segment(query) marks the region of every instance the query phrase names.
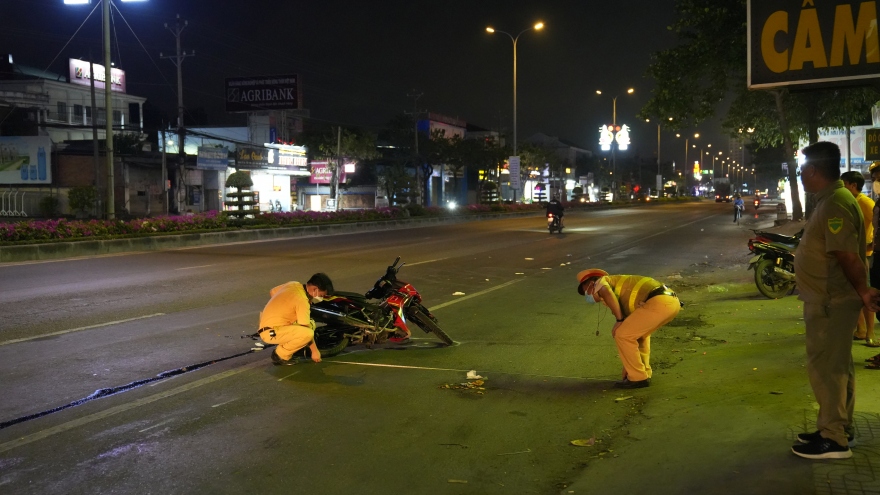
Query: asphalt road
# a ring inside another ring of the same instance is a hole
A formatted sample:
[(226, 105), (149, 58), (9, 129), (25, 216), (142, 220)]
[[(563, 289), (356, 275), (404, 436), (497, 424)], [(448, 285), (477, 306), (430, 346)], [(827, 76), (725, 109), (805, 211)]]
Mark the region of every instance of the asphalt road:
[[(701, 203), (568, 213), (563, 235), (548, 235), (542, 217), (511, 218), (427, 228), (235, 244), (159, 252), (0, 265), (0, 467), (0, 490), (4, 493), (606, 493), (599, 486), (621, 486), (629, 463), (647, 462), (634, 445), (650, 438), (644, 423), (663, 422), (649, 400), (683, 400), (702, 355), (721, 348), (740, 358), (762, 339), (763, 329), (747, 335), (730, 320), (780, 313), (789, 331), (769, 335), (779, 321), (762, 322), (767, 328), (766, 349), (787, 345), (786, 364), (803, 357), (796, 298), (771, 301), (758, 297), (746, 271), (748, 224), (767, 226), (776, 215), (769, 205), (758, 216), (749, 208), (743, 226), (731, 223), (730, 204)], [(414, 285), (457, 345), (448, 348), (416, 328), (413, 344), (350, 349), (340, 356), (290, 367), (272, 367), (267, 351), (249, 353), (253, 342), (240, 337), (253, 332), (270, 288), (289, 280), (305, 281), (314, 271), (328, 272), (338, 290), (365, 292), (398, 255), (407, 263), (398, 276)], [(652, 276), (674, 287), (691, 306), (655, 338), (653, 387), (625, 394), (611, 388), (621, 369), (610, 333), (612, 318), (600, 305), (585, 305), (575, 291), (575, 273), (587, 267)], [(812, 486), (809, 466), (786, 456), (773, 472), (792, 475), (753, 493), (802, 493)], [(805, 376), (795, 369), (797, 391), (779, 421), (791, 424), (790, 413), (810, 409)], [(458, 387), (471, 369), (485, 377), (484, 390)], [(156, 380), (67, 408), (96, 392)], [(648, 476), (682, 484), (658, 461)], [(763, 395), (747, 408), (761, 410), (769, 385), (755, 384)], [(156, 377), (173, 369), (183, 373), (162, 380)], [(710, 327), (725, 328), (725, 336), (707, 334)], [(587, 440), (588, 447), (573, 447), (570, 440)], [(685, 493), (654, 488), (644, 493)], [(728, 376), (719, 382), (737, 386)]]

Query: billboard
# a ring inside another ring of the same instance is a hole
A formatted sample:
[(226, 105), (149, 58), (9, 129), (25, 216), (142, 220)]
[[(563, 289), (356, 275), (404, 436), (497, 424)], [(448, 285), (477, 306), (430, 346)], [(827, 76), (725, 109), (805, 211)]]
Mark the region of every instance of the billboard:
[(48, 184), (52, 183), (51, 166), (51, 141), (49, 137), (40, 136), (36, 137), (0, 136), (0, 184), (16, 184), (20, 185), (43, 184)]
[(226, 148), (206, 147), (201, 146), (197, 148), (197, 169), (224, 171), (228, 168), (228, 151)]
[[(328, 184), (332, 183), (333, 171), (330, 166), (329, 162), (325, 161), (310, 161), (311, 173), (309, 182), (312, 184)], [(343, 184), (346, 180), (346, 174), (344, 168), (340, 172), (339, 182)]]
[(794, 2), (784, 0), (747, 0), (748, 88), (768, 88), (781, 86), (828, 83), (880, 77), (880, 46), (878, 42), (876, 1), (831, 0), (822, 2)]
[(271, 76), (227, 78), (225, 83), (226, 105), (226, 112), (248, 112), (274, 110), (286, 110), (299, 108), (299, 97), (298, 75), (284, 75), (280, 76)]
[[(70, 83), (87, 86), (91, 86), (90, 78), (91, 72), (90, 62), (76, 59), (69, 59), (69, 77)], [(124, 71), (111, 67), (111, 91), (123, 93), (126, 93), (126, 79)], [(95, 71), (95, 88), (102, 90), (105, 88), (105, 67), (100, 64), (93, 64)]]
[(235, 167), (239, 169), (261, 169), (284, 175), (308, 176), (306, 152), (305, 148), (301, 146), (265, 143), (263, 148), (238, 146), (235, 153), (236, 160)]

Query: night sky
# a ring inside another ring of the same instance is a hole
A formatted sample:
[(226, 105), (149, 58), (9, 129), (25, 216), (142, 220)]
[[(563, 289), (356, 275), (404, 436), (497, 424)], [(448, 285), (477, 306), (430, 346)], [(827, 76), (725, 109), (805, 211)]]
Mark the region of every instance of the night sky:
[[(442, 2), (381, 0), (365, 1), (151, 0), (143, 3), (116, 3), (124, 19), (114, 12), (113, 60), (127, 75), (128, 92), (145, 97), (173, 120), (176, 103), (176, 70), (173, 62), (158, 57), (174, 53), (175, 37), (163, 24), (174, 25), (177, 14), (189, 22), (182, 35), (182, 47), (197, 54), (183, 61), (184, 104), (189, 111), (202, 107), (213, 124), (242, 125), (242, 116), (224, 112), (223, 86), (225, 77), (300, 74), (305, 106), (316, 120), (377, 130), (394, 115), (414, 109), (413, 91), (422, 93), (417, 108), (456, 117), (488, 129), (512, 129), (512, 40), (503, 34), (487, 34), (486, 26), (516, 34), (541, 20), (547, 27), (521, 35), (518, 44), (518, 135), (520, 142), (537, 131), (556, 136), (597, 152), (598, 127), (612, 119), (612, 96), (617, 94), (618, 123), (630, 123), (636, 152), (649, 156), (657, 150), (657, 125), (638, 121), (635, 116), (649, 97), (653, 82), (643, 77), (652, 53), (676, 43), (667, 27), (674, 19), (673, 0), (573, 1), (540, 2), (471, 0)], [(1, 0), (0, 5), (0, 53), (12, 53), (15, 63), (66, 74), (67, 58), (87, 59), (90, 48), (101, 63), (100, 7), (73, 36), (95, 5), (65, 6), (62, 0)], [(661, 156), (683, 162), (684, 142), (664, 132), (661, 141)], [(692, 132), (720, 137), (716, 121)], [(628, 87), (635, 87), (635, 95), (625, 94)]]

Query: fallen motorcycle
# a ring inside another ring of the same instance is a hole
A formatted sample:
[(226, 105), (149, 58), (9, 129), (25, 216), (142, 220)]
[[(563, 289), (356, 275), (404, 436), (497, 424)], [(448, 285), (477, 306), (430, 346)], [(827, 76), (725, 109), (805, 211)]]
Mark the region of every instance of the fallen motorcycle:
[[(413, 322), (427, 333), (432, 333), (448, 346), (455, 342), (439, 327), (436, 317), (422, 304), (422, 297), (411, 284), (397, 279), (397, 274), (404, 264), (397, 266), (400, 261), (399, 256), (392, 265), (388, 266), (384, 275), (378, 279), (372, 288), (364, 294), (338, 291), (311, 306), (311, 315), (316, 323), (314, 338), (321, 355), (328, 357), (338, 354), (350, 344), (364, 344), (368, 346), (384, 343), (396, 335), (410, 335), (408, 324)], [(308, 356), (309, 351), (307, 346), (302, 352)]]
[(754, 230), (756, 237), (748, 241), (748, 248), (756, 255), (749, 260), (749, 269), (755, 269), (755, 284), (761, 294), (772, 299), (780, 298), (793, 292), (796, 287), (794, 268), (794, 253), (803, 231), (802, 230), (793, 236), (789, 236), (763, 231)]

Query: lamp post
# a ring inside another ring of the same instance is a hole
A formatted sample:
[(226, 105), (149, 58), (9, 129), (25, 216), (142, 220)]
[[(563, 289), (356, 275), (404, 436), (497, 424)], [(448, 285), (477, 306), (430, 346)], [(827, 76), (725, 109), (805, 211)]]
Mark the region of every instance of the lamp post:
[(486, 31), (493, 34), (497, 32), (508, 35), (513, 44), (513, 155), (517, 157), (517, 53), (516, 49), (519, 36), (530, 30), (541, 30), (544, 26), (543, 22), (539, 22), (530, 27), (525, 29), (514, 37), (514, 36), (507, 32), (495, 29), (491, 27), (486, 27)]
[[(107, 219), (115, 219), (114, 165), (113, 150), (113, 121), (112, 98), (111, 58), (110, 13), (112, 0), (98, 0), (102, 2), (103, 25), (103, 42), (104, 64), (105, 73), (104, 78), (105, 102), (105, 147), (107, 174), (107, 182), (106, 209)], [(92, 0), (64, 0), (64, 4), (73, 5), (90, 4)], [(124, 2), (147, 1), (145, 0), (120, 0)], [(94, 78), (94, 73), (89, 75)], [(93, 118), (98, 117), (93, 114)]]
[[(612, 97), (613, 105), (613, 112), (612, 127), (616, 134), (616, 102), (619, 95)], [(613, 141), (611, 145), (612, 159), (612, 179), (616, 172), (616, 163), (615, 146)], [(634, 88), (628, 88), (626, 92), (628, 94), (634, 94)], [(596, 90), (596, 95), (602, 95), (602, 90)]]

